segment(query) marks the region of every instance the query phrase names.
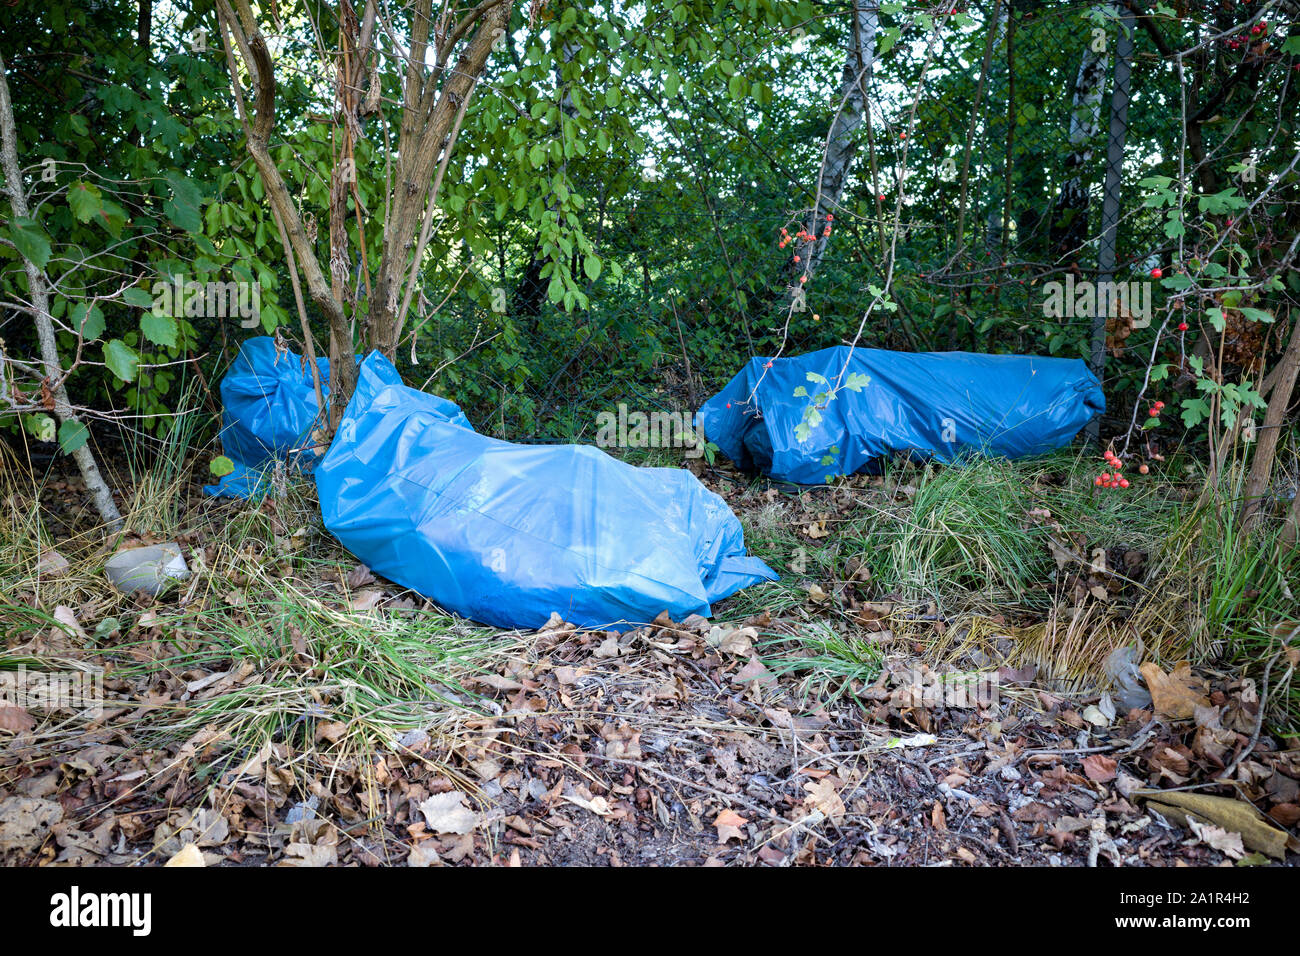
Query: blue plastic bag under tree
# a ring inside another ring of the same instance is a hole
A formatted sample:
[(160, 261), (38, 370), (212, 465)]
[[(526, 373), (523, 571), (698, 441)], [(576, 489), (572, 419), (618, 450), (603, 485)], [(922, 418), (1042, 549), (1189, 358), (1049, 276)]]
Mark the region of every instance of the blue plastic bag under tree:
[(789, 358), (752, 360), (699, 411), (697, 421), (708, 439), (742, 468), (759, 470), (778, 480), (806, 485), (877, 468), (881, 458), (894, 455), (951, 463), (977, 455), (1016, 458), (1042, 454), (1067, 445), (1088, 422), (1106, 408), (1099, 381), (1081, 360), (1015, 355), (991, 355), (957, 352), (908, 353), (841, 346)]
[[(587, 445), (521, 445), (490, 438), (448, 420), (436, 397), (399, 385), (357, 389), (326, 456), (314, 470), (325, 526), (369, 568), (465, 617), (503, 627), (537, 628), (554, 613), (579, 626), (603, 627), (650, 621), (665, 610), (678, 620), (692, 613), (711, 614), (711, 604), (748, 585), (777, 577), (760, 559), (746, 555), (741, 524), (724, 501), (683, 469), (633, 467)], [(362, 379), (382, 382), (391, 366), (376, 352), (363, 362)]]
[[(235, 470), (204, 490), (208, 495), (249, 498), (265, 488), (265, 474), (274, 462), (292, 459), (309, 471), (322, 452), (313, 446), (310, 431), (320, 418), (314, 379), (304, 356), (277, 347), (272, 337), (260, 336), (246, 340), (219, 386), (223, 407), (220, 437), (224, 454), (231, 459)], [(371, 365), (367, 380), (358, 383), (372, 395), (381, 384), (401, 384), (400, 376), (390, 363), (383, 366)], [(449, 418), (469, 427), (468, 421), (455, 403), (434, 396)], [(317, 361), (323, 390), (329, 386), (329, 360), (321, 357)]]

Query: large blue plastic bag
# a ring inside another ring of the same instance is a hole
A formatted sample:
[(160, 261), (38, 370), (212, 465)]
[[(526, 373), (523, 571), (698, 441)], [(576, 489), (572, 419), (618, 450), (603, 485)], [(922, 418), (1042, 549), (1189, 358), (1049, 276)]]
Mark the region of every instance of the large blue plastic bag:
[[(1012, 459), (1044, 453), (1068, 444), (1086, 423), (1105, 410), (1105, 399), (1096, 378), (1081, 360), (967, 353), (907, 353), (840, 346), (786, 359), (754, 359), (699, 411), (697, 421), (708, 439), (742, 468), (761, 470), (777, 480), (814, 485), (832, 477), (870, 470), (881, 456), (898, 455), (950, 463), (978, 454)], [(841, 386), (829, 402), (817, 399), (838, 381)], [(818, 415), (804, 415), (811, 404)], [(807, 425), (807, 434), (800, 436), (799, 425)]]
[[(221, 439), (224, 454), (234, 463), (234, 470), (216, 485), (204, 487), (208, 495), (248, 498), (262, 490), (267, 466), (277, 460), (285, 460), (298, 451), (296, 459), (308, 470), (320, 453), (311, 446), (310, 430), (317, 421), (318, 405), (313, 376), (301, 354), (277, 349), (274, 339), (262, 336), (247, 340), (219, 385), (223, 404)], [(390, 363), (372, 364), (359, 379), (358, 389), (372, 395), (382, 385), (402, 383), (399, 375)], [(470, 427), (459, 407), (448, 400), (433, 397), (450, 419)], [(321, 357), (317, 361), (323, 388), (328, 385), (329, 360)]]
[[(349, 551), (375, 571), (465, 617), (502, 627), (537, 628), (554, 613), (579, 626), (599, 627), (649, 621), (665, 610), (677, 619), (693, 613), (709, 615), (711, 604), (750, 584), (777, 577), (759, 558), (746, 556), (741, 525), (724, 501), (683, 469), (632, 467), (591, 446), (518, 445), (486, 437), (448, 422), (431, 396), (400, 385), (353, 397), (330, 448), (314, 472), (325, 525)], [(387, 364), (377, 353), (365, 365)]]

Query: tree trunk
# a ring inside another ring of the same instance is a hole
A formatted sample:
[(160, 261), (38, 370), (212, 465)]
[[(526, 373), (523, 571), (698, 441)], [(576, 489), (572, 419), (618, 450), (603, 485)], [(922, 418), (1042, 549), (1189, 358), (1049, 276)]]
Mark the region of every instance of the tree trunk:
[(1082, 246), (1088, 238), (1089, 195), (1085, 175), (1093, 155), (1092, 145), (1100, 129), (1101, 109), (1109, 61), (1108, 40), (1099, 51), (1096, 40), (1090, 39), (1083, 53), (1073, 89), (1069, 129), (1070, 152), (1064, 162), (1066, 177), (1053, 206), (1050, 234), (1053, 256), (1059, 261), (1067, 258)]
[[(332, 430), (356, 385), (358, 371), (351, 340), (351, 330), (340, 302), (333, 294), (304, 228), (302, 217), (269, 152), (269, 138), (275, 123), (275, 79), (268, 49), (247, 0), (234, 0), (237, 13), (227, 0), (217, 0), (222, 35), (240, 114), (245, 126), (247, 150), (261, 176), (269, 201), (283, 225), (307, 283), (308, 293), (327, 318), (331, 336), (330, 390), (330, 425)], [(229, 35), (233, 37), (253, 81), (255, 108), (250, 114), (245, 111)]]
[[(23, 257), (33, 307), (42, 363), (52, 395), (55, 415), (59, 422), (79, 422), (62, 381), (63, 376), (52, 317), (49, 310), (48, 288), (44, 272), (28, 259)], [(0, 168), (3, 172), (14, 217), (26, 218), (29, 214), (21, 178), (15, 125), (4, 60), (0, 55)], [(88, 440), (72, 453), (99, 516), (111, 533), (119, 530), (124, 522), (109, 489), (102, 477)]]
[(802, 261), (794, 271), (798, 275), (814, 273), (824, 255), (827, 243), (823, 230), (839, 205), (858, 148), (855, 135), (867, 115), (867, 83), (874, 62), (877, 32), (879, 28), (878, 4), (873, 0), (854, 0), (853, 15), (846, 43), (846, 55), (837, 102), (838, 107), (828, 133), (825, 152), (819, 175), (815, 207), (804, 228), (813, 236), (812, 241), (796, 243), (796, 249)]
[(369, 306), (369, 345), (391, 359), (395, 357), (405, 318), (399, 305), (406, 284), (415, 279), (423, 249), (413, 243), (427, 209), (437, 202), (436, 169), (441, 165), (444, 169), (459, 121), (473, 89), (482, 74), (498, 32), (508, 26), (512, 3), (501, 2), (487, 10), (478, 20), (473, 33), (453, 68), (436, 67), (426, 76), (421, 61), (415, 58), (428, 38), (428, 19), (416, 16), (416, 37), (404, 92), (404, 106), (392, 205), (381, 259)]
[(1247, 527), (1260, 505), (1268, 487), (1280, 431), (1300, 370), (1300, 317), (1291, 331), (1288, 346), (1277, 366), (1278, 374), (1259, 435), (1243, 495), (1242, 512), (1243, 527)]

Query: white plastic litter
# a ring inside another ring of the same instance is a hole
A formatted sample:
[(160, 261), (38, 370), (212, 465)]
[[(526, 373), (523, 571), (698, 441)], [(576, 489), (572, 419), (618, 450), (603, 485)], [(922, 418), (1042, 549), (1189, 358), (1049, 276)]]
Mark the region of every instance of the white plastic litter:
[(188, 577), (189, 571), (179, 545), (173, 542), (130, 549), (117, 552), (105, 563), (105, 572), (110, 581), (118, 590), (128, 594), (141, 591), (152, 596), (158, 595), (174, 582)]

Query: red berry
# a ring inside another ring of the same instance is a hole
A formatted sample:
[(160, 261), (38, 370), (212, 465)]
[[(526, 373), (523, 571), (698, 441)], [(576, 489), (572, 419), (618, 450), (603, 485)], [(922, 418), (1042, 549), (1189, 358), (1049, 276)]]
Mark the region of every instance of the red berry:
[(1152, 277), (1158, 279), (1162, 277), (1163, 273), (1161, 268), (1157, 266), (1158, 267), (1153, 268), (1150, 273)]
[(1183, 332), (1187, 331), (1189, 327), (1186, 322), (1180, 322), (1177, 328), (1179, 332)]
[(1159, 410), (1153, 407), (1149, 409), (1149, 416), (1153, 418), (1159, 416)]
[(1120, 488), (1127, 488), (1130, 486), (1130, 482), (1126, 479), (1120, 479), (1119, 484)]
[(1139, 465), (1139, 473), (1145, 475), (1149, 473), (1149, 467), (1146, 463)]
[(1104, 481), (1109, 482), (1111, 477), (1109, 473), (1102, 473), (1101, 477)]
[(1094, 483), (1097, 487), (1103, 485), (1103, 479), (1099, 476), (1095, 478)]

